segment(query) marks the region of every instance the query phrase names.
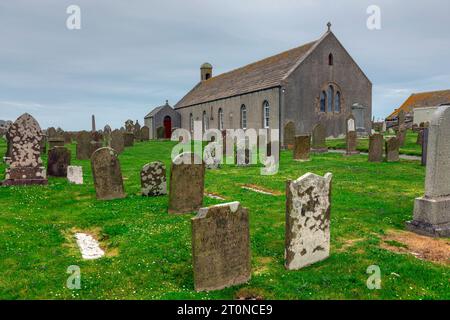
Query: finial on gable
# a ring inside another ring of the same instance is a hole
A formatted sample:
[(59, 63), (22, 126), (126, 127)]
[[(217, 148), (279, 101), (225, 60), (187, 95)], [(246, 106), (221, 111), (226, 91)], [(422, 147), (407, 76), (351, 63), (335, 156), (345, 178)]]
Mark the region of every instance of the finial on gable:
[(331, 22), (328, 22), (327, 24), (328, 32), (332, 31), (331, 30), (331, 26), (332, 26)]

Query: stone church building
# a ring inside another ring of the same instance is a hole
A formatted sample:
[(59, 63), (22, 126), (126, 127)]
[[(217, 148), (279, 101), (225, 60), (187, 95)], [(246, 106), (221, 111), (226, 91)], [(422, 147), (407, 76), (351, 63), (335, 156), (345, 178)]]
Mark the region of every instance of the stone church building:
[(202, 64), (200, 72), (202, 80), (173, 107), (181, 116), (181, 127), (192, 131), (194, 120), (202, 122), (203, 128), (230, 129), (265, 128), (280, 129), (280, 140), (283, 145), (284, 126), (295, 126), (295, 134), (310, 133), (316, 124), (320, 123), (327, 129), (327, 136), (339, 136), (346, 133), (346, 119), (353, 113), (356, 120), (357, 131), (370, 134), (372, 110), (372, 83), (342, 45), (330, 29), (329, 23), (328, 30), (320, 39), (217, 76), (213, 76), (213, 67), (208, 63)]

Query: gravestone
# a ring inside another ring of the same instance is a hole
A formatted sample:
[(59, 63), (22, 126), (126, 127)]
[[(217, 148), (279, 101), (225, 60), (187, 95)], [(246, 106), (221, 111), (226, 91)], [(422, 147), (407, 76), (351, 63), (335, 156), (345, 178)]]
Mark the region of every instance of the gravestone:
[(400, 147), (398, 138), (396, 137), (392, 137), (388, 139), (387, 139), (385, 143), (386, 161), (389, 162), (398, 162), (399, 160), (399, 147)]
[[(110, 126), (109, 125), (105, 125), (103, 132), (103, 136), (105, 145), (107, 147), (111, 147), (111, 139), (112, 130)], [(117, 149), (116, 152), (118, 152)]]
[(136, 122), (134, 126), (134, 130), (133, 131), (135, 140), (140, 141), (141, 139), (140, 135), (141, 133), (141, 127), (137, 119)]
[(326, 131), (324, 127), (320, 124), (317, 124), (314, 128), (312, 134), (312, 146), (311, 151), (314, 153), (323, 153), (328, 152), (328, 149), (326, 145)]
[(382, 134), (377, 133), (372, 135), (369, 138), (369, 152), (368, 161), (371, 162), (382, 162), (383, 160), (383, 151), (384, 139)]
[(295, 140), (295, 132), (296, 132), (294, 123), (290, 121), (290, 122), (287, 123), (284, 128), (284, 148), (287, 149), (291, 150), (294, 146)]
[(51, 127), (46, 130), (46, 134), (49, 140), (50, 139), (51, 139), (57, 136), (57, 132), (55, 128), (53, 127)]
[(141, 141), (148, 141), (150, 138), (150, 131), (148, 126), (143, 126), (141, 129), (140, 135)]
[(418, 129), (417, 134), (416, 144), (421, 146), (423, 143), (423, 129)]
[(90, 144), (91, 140), (91, 133), (86, 131), (82, 131), (77, 134), (77, 138), (76, 155), (78, 160), (86, 160), (90, 159), (91, 153), (91, 148)]
[(111, 145), (110, 147), (115, 150), (118, 154), (121, 154), (124, 150), (124, 132), (116, 129), (111, 134)]
[(323, 177), (311, 173), (307, 173), (295, 181), (288, 180), (286, 184), (286, 217), (285, 240), (285, 267), (289, 270), (297, 270), (327, 258), (330, 252), (330, 220), (331, 198), (331, 188), (332, 174), (328, 173)]
[(129, 119), (129, 121), (128, 119), (125, 123), (125, 130), (128, 132), (132, 133), (134, 129), (134, 125), (133, 121)]
[(47, 149), (47, 137), (43, 132), (41, 135), (40, 147), (41, 153), (42, 154), (46, 153)]
[(134, 134), (131, 132), (124, 132), (123, 135), (124, 143), (124, 147), (132, 147), (134, 144)]
[(143, 196), (156, 196), (163, 195), (167, 194), (166, 173), (166, 169), (164, 164), (159, 161), (149, 163), (144, 166), (141, 171), (141, 191)]
[(425, 184), (425, 196), (415, 199), (413, 221), (408, 221), (406, 225), (408, 230), (421, 234), (436, 237), (450, 237), (450, 138), (450, 106), (441, 106), (434, 112), (429, 130), (428, 143), (428, 151)]
[(52, 149), (54, 147), (64, 147), (64, 142), (65, 144), (64, 137), (57, 136), (48, 139), (49, 149)]
[(49, 176), (60, 177), (67, 177), (67, 168), (70, 164), (71, 160), (71, 151), (65, 147), (57, 146), (49, 150), (48, 154), (47, 173)]
[(26, 113), (18, 118), (10, 127), (8, 131), (8, 135), (11, 149), (10, 153), (11, 157), (9, 161), (11, 165), (6, 170), (5, 179), (2, 184), (5, 185), (18, 185), (41, 184), (47, 184), (46, 171), (42, 164), (41, 153), (40, 154), (41, 147), (40, 143), (42, 138), (42, 131), (37, 121), (30, 114)]
[(105, 147), (99, 149), (94, 152), (91, 158), (91, 164), (97, 199), (102, 200), (107, 200), (123, 198), (125, 197), (122, 174), (118, 157), (116, 151), (111, 148)]
[(204, 184), (205, 166), (201, 157), (193, 153), (185, 152), (175, 157), (171, 164), (169, 199), (169, 207), (168, 212), (171, 214), (179, 214), (191, 212), (198, 210), (203, 205)]
[(427, 162), (428, 146), (429, 129), (430, 128), (426, 127), (421, 130), (422, 132), (423, 137), (422, 140), (422, 147), (421, 164), (422, 166), (426, 166)]
[(406, 119), (405, 112), (402, 110), (400, 110), (397, 117), (398, 122), (398, 126), (399, 130), (402, 129), (403, 129), (405, 122), (405, 117)]
[(310, 159), (311, 140), (311, 136), (309, 135), (299, 135), (295, 137), (293, 152), (293, 159), (299, 161), (309, 161)]
[(242, 208), (239, 202), (233, 202), (200, 209), (195, 217), (191, 219), (192, 231), (192, 249), (194, 280), (194, 286), (196, 291), (204, 291), (219, 290), (228, 287), (244, 283), (250, 280), (251, 276), (251, 259), (249, 225), (249, 217), (247, 208)]
[(165, 135), (165, 131), (164, 127), (158, 127), (156, 131), (157, 131), (157, 139), (164, 139)]
[(80, 166), (68, 166), (67, 169), (67, 178), (70, 183), (77, 184), (83, 184), (83, 174), (82, 167)]
[[(221, 157), (222, 150), (221, 152), (219, 149), (219, 143), (215, 142), (211, 142), (205, 146), (203, 154), (204, 154), (204, 159), (205, 165), (207, 169), (217, 169), (220, 167)], [(220, 152), (216, 152), (219, 150)]]
[(357, 151), (357, 132), (355, 131), (348, 131), (346, 135), (346, 151), (345, 155), (348, 156), (355, 155), (360, 153), (361, 152)]
[(64, 132), (63, 136), (64, 142), (64, 144), (71, 144), (72, 142), (72, 137), (70, 133), (68, 132)]
[(405, 143), (406, 135), (407, 131), (406, 128), (402, 128), (397, 131), (397, 138), (399, 142), (399, 146), (402, 147), (403, 147)]

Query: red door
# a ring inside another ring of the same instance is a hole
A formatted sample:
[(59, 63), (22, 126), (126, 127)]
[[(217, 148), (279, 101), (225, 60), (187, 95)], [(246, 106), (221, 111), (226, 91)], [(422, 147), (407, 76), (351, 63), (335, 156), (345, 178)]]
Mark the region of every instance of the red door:
[(172, 126), (171, 125), (171, 120), (170, 116), (166, 116), (164, 119), (163, 123), (165, 131), (165, 137), (166, 139), (170, 139), (171, 137)]

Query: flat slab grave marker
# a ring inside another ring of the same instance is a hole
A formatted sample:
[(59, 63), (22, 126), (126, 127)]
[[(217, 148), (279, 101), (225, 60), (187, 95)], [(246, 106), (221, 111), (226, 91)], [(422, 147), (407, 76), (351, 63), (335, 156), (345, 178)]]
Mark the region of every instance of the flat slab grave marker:
[(307, 173), (295, 181), (288, 180), (286, 184), (286, 217), (285, 240), (285, 267), (289, 270), (297, 270), (327, 258), (330, 252), (330, 220), (331, 198), (331, 188), (332, 174), (328, 173), (323, 177), (311, 173)]
[(194, 285), (196, 291), (205, 291), (218, 290), (247, 282), (251, 277), (251, 260), (248, 210), (242, 207), (238, 201), (204, 208), (201, 208), (198, 212), (197, 216), (191, 219), (192, 233), (192, 249), (194, 276)]

